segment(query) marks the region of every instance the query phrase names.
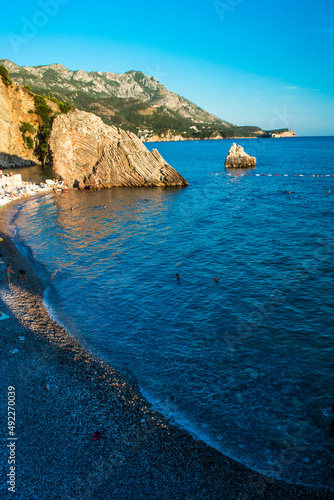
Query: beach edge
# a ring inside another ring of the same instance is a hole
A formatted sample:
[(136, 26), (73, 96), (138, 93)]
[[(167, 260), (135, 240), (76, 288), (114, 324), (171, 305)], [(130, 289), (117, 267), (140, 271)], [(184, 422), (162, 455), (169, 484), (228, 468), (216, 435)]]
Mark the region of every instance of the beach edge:
[[(9, 287), (6, 283), (4, 264), (0, 281), (1, 310), (11, 317), (1, 322), (1, 377), (6, 388), (10, 386), (16, 388), (18, 409), (30, 408), (27, 412), (18, 412), (17, 430), (21, 456), (16, 486), (18, 498), (105, 499), (126, 498), (139, 499), (143, 498), (236, 499), (281, 498), (290, 499), (333, 499), (334, 494), (326, 489), (317, 489), (276, 480), (249, 469), (193, 437), (179, 427), (172, 425), (145, 400), (136, 382), (112, 369), (108, 364), (88, 352), (61, 326), (50, 318), (43, 302), (44, 284), (34, 273), (27, 259), (19, 252), (12, 239), (8, 225), (8, 213), (17, 205), (27, 202), (21, 199), (2, 208), (0, 212), (0, 235), (4, 241), (0, 244), (4, 262), (9, 263), (14, 271), (26, 269), (26, 280), (21, 282), (17, 275), (13, 275), (13, 284)], [(101, 439), (93, 441), (92, 434), (97, 431), (102, 433)], [(36, 458), (43, 473), (36, 476)], [(35, 446), (38, 441), (47, 442), (48, 446)], [(9, 473), (9, 464), (4, 464), (4, 472)]]

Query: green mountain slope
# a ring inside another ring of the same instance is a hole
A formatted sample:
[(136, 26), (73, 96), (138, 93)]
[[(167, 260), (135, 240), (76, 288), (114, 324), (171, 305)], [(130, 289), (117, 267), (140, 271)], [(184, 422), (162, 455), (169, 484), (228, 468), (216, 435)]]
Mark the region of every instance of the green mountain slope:
[(190, 138), (194, 139), (236, 137), (254, 137), (263, 135), (263, 131), (257, 127), (239, 127), (218, 118), (199, 107), (190, 101), (170, 91), (154, 78), (137, 71), (130, 71), (124, 74), (93, 72), (89, 73), (81, 70), (72, 71), (59, 64), (33, 67), (21, 67), (3, 58), (0, 63), (8, 69), (13, 80), (22, 85), (30, 85), (33, 92), (69, 102), (79, 109), (92, 112), (101, 118), (107, 125), (115, 125), (133, 132), (144, 139), (166, 137)]

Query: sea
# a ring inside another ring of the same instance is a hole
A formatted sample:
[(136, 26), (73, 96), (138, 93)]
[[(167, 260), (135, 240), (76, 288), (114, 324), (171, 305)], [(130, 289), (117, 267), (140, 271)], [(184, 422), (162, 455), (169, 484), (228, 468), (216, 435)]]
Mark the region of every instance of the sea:
[[(300, 137), (273, 139), (237, 139), (248, 153), (257, 157), (257, 169), (225, 169), (224, 161), (233, 140), (169, 142), (146, 145), (151, 150), (156, 147), (167, 162), (187, 179), (190, 187), (118, 188), (93, 192), (76, 190), (31, 199), (15, 208), (10, 216), (16, 246), (26, 255), (45, 282), (45, 304), (51, 316), (61, 324), (89, 351), (102, 358), (118, 371), (136, 379), (145, 397), (172, 422), (234, 459), (273, 478), (334, 489), (333, 476), (334, 426), (332, 409), (334, 402), (334, 137)], [(47, 173), (31, 169), (21, 171), (24, 178), (42, 178)]]

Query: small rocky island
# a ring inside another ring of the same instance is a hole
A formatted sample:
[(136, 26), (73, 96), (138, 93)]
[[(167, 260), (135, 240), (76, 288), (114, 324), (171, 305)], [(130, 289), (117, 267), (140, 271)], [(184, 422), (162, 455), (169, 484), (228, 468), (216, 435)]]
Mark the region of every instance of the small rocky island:
[(233, 143), (225, 160), (225, 166), (231, 168), (241, 168), (256, 167), (256, 157), (251, 156), (245, 152), (243, 147), (234, 143)]

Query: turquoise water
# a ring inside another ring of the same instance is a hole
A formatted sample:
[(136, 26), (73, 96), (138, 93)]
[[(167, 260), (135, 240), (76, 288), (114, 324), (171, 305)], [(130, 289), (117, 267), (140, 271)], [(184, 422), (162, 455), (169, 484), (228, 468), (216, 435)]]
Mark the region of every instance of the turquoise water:
[(334, 258), (334, 138), (289, 138), (272, 140), (237, 140), (247, 152), (258, 157), (258, 169), (228, 173), (223, 163), (232, 141), (212, 141), (152, 144), (189, 182), (189, 188), (112, 189), (100, 192), (69, 192), (31, 200), (20, 207), (13, 220), (18, 248), (29, 256), (47, 284), (45, 300), (51, 314), (90, 350), (107, 360), (113, 367), (134, 375), (147, 398), (172, 419), (223, 452), (258, 470), (292, 481), (333, 487), (332, 459), (334, 440), (330, 431), (331, 406), (334, 402), (333, 268)]

